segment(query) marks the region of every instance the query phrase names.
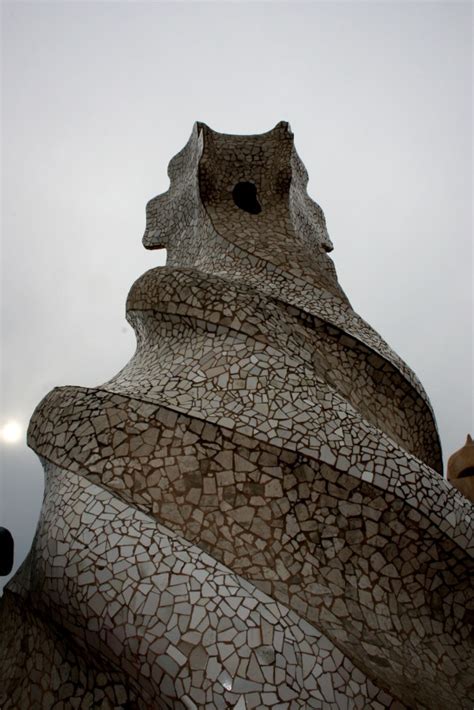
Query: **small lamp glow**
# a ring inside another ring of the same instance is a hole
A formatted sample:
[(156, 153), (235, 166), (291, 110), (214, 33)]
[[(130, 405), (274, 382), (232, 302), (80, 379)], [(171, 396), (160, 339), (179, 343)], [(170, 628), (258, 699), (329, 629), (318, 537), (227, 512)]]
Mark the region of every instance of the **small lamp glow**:
[(23, 429), (19, 422), (15, 420), (9, 420), (1, 427), (0, 432), (0, 437), (2, 441), (8, 444), (16, 444), (22, 439)]

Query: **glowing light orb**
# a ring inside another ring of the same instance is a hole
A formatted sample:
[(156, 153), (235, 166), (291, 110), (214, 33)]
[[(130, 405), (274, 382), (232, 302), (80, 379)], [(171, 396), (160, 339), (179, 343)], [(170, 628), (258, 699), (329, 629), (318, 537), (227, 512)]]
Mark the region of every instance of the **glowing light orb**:
[(22, 438), (23, 432), (23, 428), (20, 423), (16, 420), (11, 419), (7, 421), (0, 429), (0, 437), (3, 442), (9, 444), (15, 444), (19, 442)]

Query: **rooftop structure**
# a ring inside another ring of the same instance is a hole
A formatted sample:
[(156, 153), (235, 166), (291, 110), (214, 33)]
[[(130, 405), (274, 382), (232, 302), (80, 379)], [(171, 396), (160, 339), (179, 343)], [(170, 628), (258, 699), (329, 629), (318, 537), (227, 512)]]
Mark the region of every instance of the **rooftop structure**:
[(306, 194), (307, 173), (296, 151), (290, 126), (283, 122), (264, 135), (230, 137), (197, 122), (185, 147), (169, 164), (170, 190), (148, 202), (144, 245), (150, 249), (167, 248), (167, 265), (146, 272), (134, 283), (127, 298), (127, 319), (137, 334), (137, 353), (117, 375), (97, 388), (63, 387), (54, 389), (37, 407), (29, 425), (28, 442), (43, 462), (47, 492), (30, 556), (9, 584), (1, 608), (0, 662), (3, 687), (2, 708), (47, 707), (198, 708), (439, 708), (472, 706), (472, 647), (468, 638), (472, 544), (471, 504), (444, 479), (439, 439), (430, 402), (417, 377), (351, 306), (336, 277), (323, 210)]

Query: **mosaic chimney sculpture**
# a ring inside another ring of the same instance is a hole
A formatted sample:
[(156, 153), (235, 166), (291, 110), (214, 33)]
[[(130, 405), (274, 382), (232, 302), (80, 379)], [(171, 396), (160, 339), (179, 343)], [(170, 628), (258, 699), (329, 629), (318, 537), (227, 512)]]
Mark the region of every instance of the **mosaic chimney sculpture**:
[(185, 148), (169, 163), (170, 190), (148, 203), (145, 248), (167, 248), (167, 266), (149, 270), (130, 288), (126, 316), (138, 336), (135, 356), (116, 376), (98, 388), (63, 387), (53, 390), (39, 405), (31, 420), (27, 441), (41, 459), (46, 473), (45, 499), (35, 539), (27, 560), (9, 584), (1, 606), (1, 708), (305, 708), (471, 708), (473, 703), (472, 648), (469, 641), (470, 563), (472, 552), (471, 503), (443, 479), (440, 445), (432, 410), (423, 388), (411, 370), (353, 309), (338, 283), (322, 209), (306, 194), (307, 174), (295, 150), (289, 124), (281, 123), (266, 134), (250, 136), (223, 135), (198, 122)]
[(464, 446), (452, 454), (448, 460), (447, 471), (447, 480), (472, 502), (474, 502), (474, 443), (471, 436), (468, 433)]

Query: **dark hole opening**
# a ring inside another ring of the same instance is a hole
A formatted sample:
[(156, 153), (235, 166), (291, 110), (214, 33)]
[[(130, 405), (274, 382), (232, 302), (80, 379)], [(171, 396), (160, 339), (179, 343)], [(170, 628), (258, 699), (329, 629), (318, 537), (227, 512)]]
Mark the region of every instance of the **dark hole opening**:
[(0, 576), (6, 576), (11, 572), (14, 561), (14, 544), (12, 535), (6, 528), (0, 527)]
[(238, 182), (233, 189), (232, 194), (235, 204), (241, 209), (251, 214), (259, 214), (262, 210), (257, 198), (257, 190), (255, 184), (248, 182)]
[(474, 475), (474, 467), (471, 466), (466, 468), (460, 473), (458, 477), (459, 479), (464, 478), (473, 477)]

